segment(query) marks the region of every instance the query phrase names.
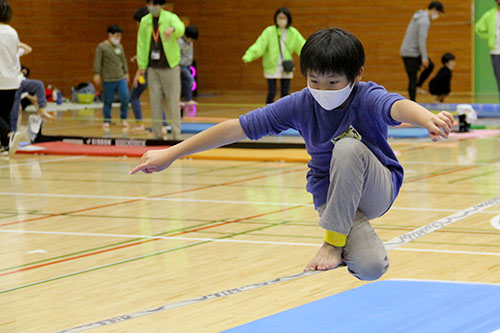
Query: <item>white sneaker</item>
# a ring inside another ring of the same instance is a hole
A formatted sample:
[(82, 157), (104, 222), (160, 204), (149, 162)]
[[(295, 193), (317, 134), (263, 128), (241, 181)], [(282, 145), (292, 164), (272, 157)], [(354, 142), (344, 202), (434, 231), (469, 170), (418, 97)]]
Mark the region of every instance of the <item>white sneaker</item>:
[(9, 141), (9, 156), (13, 156), (16, 152), (17, 151), (20, 138), (20, 134), (19, 132), (15, 132), (10, 136)]

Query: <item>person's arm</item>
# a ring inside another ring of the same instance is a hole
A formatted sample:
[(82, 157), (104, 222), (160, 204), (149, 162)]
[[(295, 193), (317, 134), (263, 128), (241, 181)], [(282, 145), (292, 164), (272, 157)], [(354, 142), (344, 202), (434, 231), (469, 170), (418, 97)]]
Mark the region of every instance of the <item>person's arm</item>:
[(433, 141), (437, 141), (441, 138), (447, 138), (451, 130), (453, 124), (454, 118), (449, 112), (443, 111), (436, 115), (414, 102), (409, 100), (399, 100), (394, 103), (391, 108), (390, 114), (393, 119), (400, 122), (404, 122), (420, 126), (427, 129), (432, 140)]
[(488, 13), (485, 13), (476, 24), (475, 27), (475, 31), (478, 35), (479, 37), (483, 39), (488, 40), (488, 28), (487, 19)]
[(185, 31), (185, 26), (184, 24), (177, 15), (173, 14), (173, 18), (171, 26), (174, 28), (174, 32), (173, 35), (176, 40), (184, 35)]
[(258, 58), (264, 54), (265, 49), (267, 42), (266, 44), (265, 30), (258, 38), (254, 44), (248, 49), (242, 59), (245, 63), (248, 63)]
[(418, 29), (418, 42), (420, 54), (422, 59), (422, 64), (423, 62), (425, 68), (429, 65), (428, 59), (428, 55), (426, 45), (427, 40), (428, 32), (430, 25), (427, 23), (420, 23)]
[(302, 49), (302, 48), (306, 41), (305, 39), (298, 30), (295, 30), (297, 35), (297, 37), (295, 45), (295, 51), (299, 57)]
[(124, 49), (122, 45), (121, 46), (121, 51), (122, 51), (121, 55), (122, 67), (125, 74), (124, 77), (126, 80), (128, 84), (130, 79), (128, 68), (127, 61)]
[(20, 42), (19, 47), (20, 48), (19, 52), (19, 56), (22, 56), (27, 55), (32, 52), (32, 48), (28, 45), (22, 42)]
[[(138, 72), (139, 70), (143, 76), (148, 64), (148, 59), (150, 50), (147, 46), (147, 40), (148, 36), (145, 17), (142, 19), (140, 24), (137, 37), (137, 46), (136, 51)], [(151, 38), (151, 36), (148, 37)]]
[(95, 57), (94, 62), (94, 75), (93, 79), (97, 86), (98, 85), (101, 83), (100, 72), (101, 74), (102, 56), (102, 49), (99, 44), (99, 46), (96, 49)]
[(147, 152), (141, 157), (140, 164), (133, 169), (129, 174), (134, 174), (140, 171), (147, 173), (159, 172), (167, 168), (176, 160), (184, 156), (215, 148), (238, 141), (247, 137), (240, 123), (239, 119), (231, 119), (218, 124), (194, 136), (193, 136), (170, 148), (162, 150), (151, 150)]

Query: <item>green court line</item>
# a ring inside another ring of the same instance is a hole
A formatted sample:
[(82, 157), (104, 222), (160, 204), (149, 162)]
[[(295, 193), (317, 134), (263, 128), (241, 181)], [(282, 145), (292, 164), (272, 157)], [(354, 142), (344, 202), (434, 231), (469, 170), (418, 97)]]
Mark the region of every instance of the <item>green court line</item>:
[[(22, 289), (29, 287), (38, 285), (63, 279), (64, 278), (71, 277), (85, 273), (99, 270), (105, 268), (116, 266), (118, 265), (152, 257), (163, 254), (173, 252), (195, 246), (213, 242), (211, 239), (206, 241), (202, 241), (162, 251), (133, 258), (128, 259), (118, 262), (104, 265), (69, 274), (56, 277), (41, 281), (30, 283), (25, 285), (4, 290), (0, 292), (2, 294)], [(284, 220), (283, 222), (277, 223), (273, 225), (257, 228), (217, 238), (215, 239), (225, 239), (249, 233), (255, 231), (261, 230), (288, 223)]]
[(495, 171), (490, 171), (492, 172), (487, 172), (473, 175), (473, 176), (461, 178), (448, 182), (448, 184), (454, 184), (459, 182), (464, 181), (470, 180), (474, 178), (477, 178), (493, 174), (497, 174), (499, 172)]
[[(427, 177), (438, 176), (442, 174), (446, 175), (450, 172), (459, 170), (465, 166), (459, 166), (457, 167), (452, 167), (438, 170), (430, 173), (426, 173), (415, 175), (411, 177), (407, 177), (404, 181), (407, 182), (424, 177)], [(466, 171), (468, 170), (463, 170)]]
[(141, 237), (130, 239), (124, 241), (106, 245), (90, 249), (83, 250), (55, 257), (48, 258), (41, 260), (8, 268), (0, 269), (0, 272), (9, 271), (7, 270), (17, 269), (46, 262), (60, 259), (90, 252), (107, 248), (121, 245), (134, 242), (139, 240), (150, 239), (156, 236), (163, 236), (167, 234), (186, 231), (191, 228), (196, 228), (201, 227), (215, 223), (224, 222), (229, 219), (223, 219), (221, 220), (217, 220), (188, 227), (171, 230), (150, 236), (146, 237)]

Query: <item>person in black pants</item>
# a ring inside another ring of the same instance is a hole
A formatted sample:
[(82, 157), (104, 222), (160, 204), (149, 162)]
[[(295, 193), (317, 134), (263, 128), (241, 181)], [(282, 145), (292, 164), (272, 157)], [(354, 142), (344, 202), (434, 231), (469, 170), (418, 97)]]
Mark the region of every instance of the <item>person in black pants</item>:
[[(434, 65), (428, 55), (426, 43), (429, 29), (431, 24), (431, 20), (439, 19), (440, 13), (444, 13), (444, 8), (441, 2), (437, 1), (432, 1), (426, 9), (415, 12), (407, 28), (400, 51), (409, 80), (408, 90), (410, 99), (415, 102), (417, 87), (421, 87), (434, 68)], [(418, 78), (418, 72), (421, 66), (425, 67)]]
[(421, 88), (423, 84), (431, 74), (434, 68), (434, 64), (430, 58), (428, 58), (428, 65), (420, 74), (418, 77), (418, 72), (422, 65), (421, 57), (402, 57), (404, 64), (409, 80), (409, 84), (408, 89), (410, 97), (410, 100), (415, 101), (417, 88)]
[(438, 72), (434, 78), (430, 81), (429, 86), (429, 91), (432, 95), (436, 96), (436, 102), (443, 103), (446, 96), (450, 95), (451, 89), (451, 85), (452, 71), (455, 67), (456, 62), (454, 54), (449, 53), (445, 53), (441, 59), (443, 66)]
[[(19, 138), (18, 133), (11, 133), (10, 119), (10, 115), (16, 92), (19, 87), (19, 82), (18, 75), (20, 70), (19, 55), (20, 42), (17, 32), (8, 24), (12, 17), (12, 10), (8, 1), (4, 0), (0, 0), (0, 135), (1, 151), (6, 152), (9, 148), (9, 135), (13, 138)], [(9, 152), (11, 154), (15, 153), (17, 146), (17, 142), (14, 143), (10, 143), (11, 148)]]

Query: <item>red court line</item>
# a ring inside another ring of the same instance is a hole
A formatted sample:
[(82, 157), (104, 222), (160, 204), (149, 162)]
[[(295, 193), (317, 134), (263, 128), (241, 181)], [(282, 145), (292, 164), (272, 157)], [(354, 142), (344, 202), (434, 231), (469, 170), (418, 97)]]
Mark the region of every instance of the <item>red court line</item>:
[[(16, 273), (27, 271), (52, 265), (73, 260), (91, 256), (116, 250), (126, 248), (151, 242), (159, 240), (164, 240), (164, 238), (153, 238), (148, 240), (122, 245), (118, 246), (107, 249), (97, 251), (58, 260), (15, 270), (2, 273), (0, 273), (0, 278), (1, 276), (10, 275)], [(174, 237), (180, 235), (199, 231), (209, 229), (228, 224), (235, 223), (273, 214), (285, 211), (305, 207), (303, 206), (295, 206), (281, 209), (248, 217), (222, 222), (215, 224), (197, 228), (169, 235), (169, 237)]]
[[(43, 216), (19, 221), (0, 224), (0, 228), (1, 227), (19, 224), (42, 220), (54, 217), (57, 217), (70, 214), (80, 213), (102, 208), (106, 208), (136, 202), (143, 199), (134, 199), (130, 200), (108, 204), (90, 207), (68, 212), (63, 213), (53, 214)], [(275, 174), (271, 175), (267, 175), (259, 176), (228, 182), (212, 185), (208, 185), (191, 189), (157, 195), (149, 196), (149, 198), (155, 198), (185, 193), (207, 189), (220, 186), (226, 186), (234, 184), (265, 178), (273, 176), (278, 176)], [(305, 170), (291, 170), (289, 171), (281, 172), (280, 175), (297, 172)]]

